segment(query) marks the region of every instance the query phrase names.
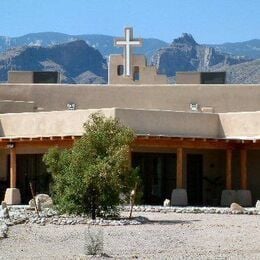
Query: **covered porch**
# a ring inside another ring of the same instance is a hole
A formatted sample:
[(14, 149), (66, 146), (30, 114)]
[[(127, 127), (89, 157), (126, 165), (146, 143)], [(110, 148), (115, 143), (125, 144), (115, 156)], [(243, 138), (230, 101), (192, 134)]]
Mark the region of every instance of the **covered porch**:
[(152, 204), (162, 204), (165, 199), (171, 199), (171, 194), (174, 189), (185, 189), (187, 193), (189, 205), (197, 205), (220, 206), (222, 193), (224, 191), (237, 191), (241, 192), (248, 191), (253, 196), (249, 203), (253, 205), (260, 196), (260, 192), (258, 188), (260, 184), (260, 142), (256, 140), (228, 139), (198, 138), (190, 138), (163, 136), (142, 135), (137, 137), (131, 149), (132, 166), (139, 166), (144, 186), (143, 190), (144, 196), (143, 203)]
[[(260, 141), (256, 140), (213, 139), (211, 138), (190, 138), (163, 136), (138, 135), (131, 147), (130, 159), (133, 167), (139, 166), (141, 175), (143, 180), (143, 203), (161, 205), (166, 198), (170, 199), (172, 190), (177, 189), (185, 189), (187, 192), (189, 205), (207, 205), (216, 206), (221, 204), (221, 195), (223, 190), (249, 190), (252, 195), (252, 204), (260, 197), (260, 192), (258, 188), (260, 185)], [(25, 169), (21, 162), (33, 160), (38, 162), (34, 165), (40, 164), (41, 156), (51, 147), (57, 146), (65, 148), (71, 147), (73, 143), (80, 136), (51, 136), (51, 137), (17, 138), (0, 139), (0, 148), (2, 152), (0, 156), (1, 166), (1, 200), (5, 192), (5, 199), (10, 204), (28, 203), (27, 193), (24, 189), (28, 189), (28, 183), (23, 178), (27, 177), (23, 174), (28, 171), (28, 167)], [(36, 182), (34, 186), (36, 192), (40, 192), (37, 188)], [(20, 197), (16, 198), (17, 190), (19, 190)], [(44, 171), (42, 167), (39, 172)]]

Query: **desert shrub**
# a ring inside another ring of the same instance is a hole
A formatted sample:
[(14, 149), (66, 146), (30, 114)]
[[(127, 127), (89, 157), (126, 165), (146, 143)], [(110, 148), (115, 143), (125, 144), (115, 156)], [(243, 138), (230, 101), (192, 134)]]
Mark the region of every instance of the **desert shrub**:
[(85, 213), (90, 214), (94, 218), (98, 215), (104, 216), (117, 215), (117, 206), (122, 202), (119, 195), (126, 194), (126, 199), (133, 188), (139, 182), (138, 171), (129, 167), (129, 146), (133, 141), (135, 136), (133, 130), (121, 124), (118, 119), (106, 118), (101, 114), (95, 112), (84, 125), (85, 130), (83, 136), (77, 140), (71, 149), (66, 149), (52, 148), (45, 154), (43, 159), (47, 166), (48, 171), (52, 173), (53, 181), (52, 189), (54, 201), (61, 212), (72, 213)]

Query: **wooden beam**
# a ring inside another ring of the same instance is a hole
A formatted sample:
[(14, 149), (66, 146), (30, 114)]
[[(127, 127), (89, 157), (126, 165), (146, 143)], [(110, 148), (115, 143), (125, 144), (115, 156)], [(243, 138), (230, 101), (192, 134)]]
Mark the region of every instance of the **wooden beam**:
[(247, 164), (247, 151), (246, 149), (242, 149), (240, 152), (240, 170), (241, 176), (240, 174), (241, 182), (241, 189), (245, 189), (244, 190), (248, 189), (248, 181)]
[(137, 137), (133, 143), (133, 147), (148, 147), (152, 148), (152, 147), (156, 148), (160, 147), (161, 148), (168, 148), (177, 149), (178, 147), (182, 147), (185, 149), (232, 149), (234, 145), (232, 142), (226, 143), (225, 140), (221, 140), (218, 142), (211, 140), (205, 142), (204, 140), (188, 139), (181, 140), (179, 139), (156, 139), (151, 137), (149, 138), (143, 138)]
[(231, 149), (227, 149), (226, 152), (226, 188), (227, 190), (231, 190), (232, 188), (232, 151)]
[(184, 188), (184, 177), (183, 170), (184, 154), (183, 149), (184, 148), (181, 147), (177, 148), (177, 166), (176, 183), (176, 187), (179, 188)]
[(15, 148), (11, 148), (10, 151), (10, 187), (12, 188), (16, 188), (16, 152)]

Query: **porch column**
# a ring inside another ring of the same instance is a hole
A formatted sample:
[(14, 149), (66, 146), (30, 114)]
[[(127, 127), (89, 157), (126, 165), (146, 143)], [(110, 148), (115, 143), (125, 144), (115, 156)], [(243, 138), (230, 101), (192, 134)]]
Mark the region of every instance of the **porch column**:
[(19, 204), (21, 203), (21, 195), (19, 189), (16, 188), (16, 155), (15, 144), (8, 144), (7, 147), (8, 148), (10, 149), (10, 188), (7, 189), (5, 193), (5, 196), (4, 201), (8, 204), (10, 205)]
[(231, 190), (232, 188), (232, 149), (227, 149), (226, 152), (226, 190)]
[(179, 148), (177, 148), (177, 166), (176, 183), (176, 188), (185, 188), (184, 182), (183, 165), (184, 159), (184, 155), (183, 148), (181, 147)]
[(247, 164), (247, 151), (246, 149), (242, 149), (240, 152), (240, 175), (241, 181), (240, 186), (241, 184), (241, 189), (246, 190), (248, 189), (248, 181)]
[(16, 188), (16, 152), (15, 148), (11, 148), (10, 151), (10, 188)]

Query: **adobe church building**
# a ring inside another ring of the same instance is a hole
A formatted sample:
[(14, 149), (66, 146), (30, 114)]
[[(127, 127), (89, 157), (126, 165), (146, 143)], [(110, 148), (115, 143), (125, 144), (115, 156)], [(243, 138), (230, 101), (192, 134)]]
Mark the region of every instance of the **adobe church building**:
[(5, 199), (8, 204), (28, 203), (30, 196), (29, 182), (32, 182), (34, 189), (37, 193), (48, 193), (50, 178), (42, 161), (42, 156), (51, 147), (70, 147), (83, 133), (83, 123), (87, 121), (90, 114), (97, 111), (104, 113), (107, 117), (118, 118), (124, 124), (135, 130), (137, 136), (130, 148), (131, 162), (133, 166), (139, 166), (143, 182), (143, 203), (161, 205), (166, 198), (171, 199), (172, 205), (217, 205), (229, 206), (231, 202), (236, 201), (245, 206), (251, 206), (260, 196), (260, 85), (198, 84), (167, 84), (166, 76), (157, 74), (155, 68), (147, 66), (145, 56), (133, 54), (132, 49), (142, 44), (142, 40), (133, 38), (132, 28), (125, 28), (125, 38), (116, 40), (114, 44), (124, 48), (124, 55), (111, 55), (109, 61), (109, 85), (77, 85), (41, 83), (33, 83), (36, 76), (31, 73), (21, 73), (10, 72), (9, 83), (0, 84), (0, 199)]

